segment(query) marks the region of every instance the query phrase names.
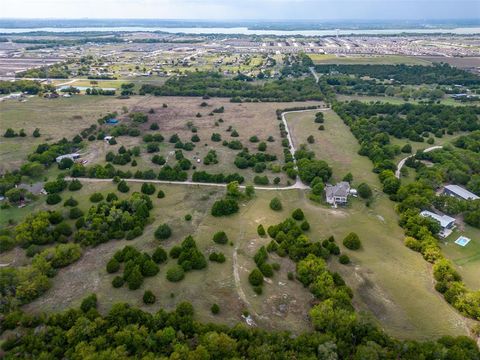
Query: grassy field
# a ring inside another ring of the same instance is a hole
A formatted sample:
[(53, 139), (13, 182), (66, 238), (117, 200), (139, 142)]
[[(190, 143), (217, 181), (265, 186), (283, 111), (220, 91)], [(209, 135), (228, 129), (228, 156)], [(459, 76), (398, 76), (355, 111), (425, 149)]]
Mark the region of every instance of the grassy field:
[[(39, 98), (29, 98), (27, 102), (8, 101), (0, 103), (3, 118), (0, 127), (0, 134), (10, 127), (17, 131), (23, 127), (29, 136), (22, 138), (0, 138), (0, 155), (5, 161), (0, 164), (0, 172), (18, 168), (40, 143), (57, 141), (63, 137), (71, 138), (109, 112), (116, 111), (121, 114), (124, 106), (131, 112), (138, 111), (147, 112), (154, 108), (155, 114), (149, 114), (149, 122), (140, 126), (144, 133), (153, 132), (148, 129), (152, 122), (157, 122), (160, 128), (157, 132), (161, 132), (165, 138), (165, 142), (161, 147), (160, 155), (167, 157), (169, 152), (174, 151), (174, 145), (167, 142), (170, 136), (177, 133), (183, 142), (189, 142), (193, 134), (186, 123), (191, 122), (198, 130), (197, 134), (201, 140), (193, 151), (183, 153), (201, 170), (219, 172), (219, 166), (224, 173), (239, 172), (250, 182), (256, 174), (251, 169), (239, 170), (233, 163), (237, 152), (210, 140), (211, 134), (215, 132), (220, 133), (223, 140), (240, 140), (252, 153), (257, 151), (258, 143), (249, 142), (250, 136), (257, 135), (261, 141), (265, 141), (270, 134), (275, 138), (275, 142), (267, 142), (267, 152), (278, 156), (278, 163), (283, 163), (283, 150), (281, 143), (275, 109), (296, 106), (306, 106), (319, 103), (246, 103), (238, 104), (230, 103), (228, 99), (209, 99), (206, 107), (199, 106), (204, 100), (197, 98), (136, 96), (122, 100), (111, 97), (77, 96), (50, 100)], [(103, 141), (89, 142), (87, 148), (82, 151), (89, 163), (105, 163), (105, 152), (118, 149), (122, 145), (130, 148), (137, 145), (146, 146), (141, 137), (136, 138), (125, 136), (117, 139), (119, 145), (113, 146), (106, 145)], [(130, 165), (118, 166), (124, 170), (131, 170), (152, 168), (161, 169), (150, 162), (152, 155), (144, 152), (138, 161), (138, 167), (133, 169)], [(217, 151), (219, 164), (206, 166), (203, 162), (197, 163), (194, 157), (202, 159), (212, 149)], [(286, 184), (287, 179), (285, 175), (267, 170), (265, 174), (272, 180), (277, 176), (281, 178), (282, 184)], [(37, 126), (43, 136), (35, 139), (30, 135)], [(222, 107), (225, 109), (224, 113), (209, 115), (214, 109)], [(239, 137), (234, 137), (226, 130), (230, 127), (238, 131)], [(119, 115), (122, 122), (129, 122), (128, 115)], [(174, 159), (170, 155), (170, 163), (174, 164)], [(201, 113), (201, 117), (196, 117), (197, 113)], [(164, 109), (163, 104), (169, 105)], [(217, 122), (221, 118), (224, 122)]]
[(396, 65), (396, 64), (419, 65), (431, 65), (430, 61), (416, 57), (397, 55), (361, 56), (338, 56), (330, 54), (309, 54), (309, 57), (317, 64), (391, 64)]
[[(176, 186), (161, 186), (167, 196), (163, 199), (154, 199), (153, 221), (141, 237), (131, 241), (112, 241), (87, 251), (78, 262), (60, 271), (53, 281), (53, 287), (46, 294), (24, 308), (28, 311), (58, 311), (78, 304), (83, 297), (92, 292), (98, 293), (101, 311), (107, 310), (114, 302), (125, 301), (153, 312), (161, 307), (172, 309), (178, 302), (187, 300), (193, 303), (201, 320), (232, 324), (241, 321), (241, 312), (248, 309), (258, 325), (265, 328), (301, 331), (309, 328), (307, 313), (312, 296), (298, 283), (287, 280), (287, 273), (294, 270), (294, 264), (287, 259), (271, 258), (281, 264), (281, 269), (264, 288), (264, 295), (256, 296), (248, 283), (248, 273), (254, 266), (253, 255), (260, 246), (267, 244), (269, 239), (256, 236), (256, 228), (260, 223), (266, 226), (280, 222), (296, 207), (302, 208), (312, 226), (309, 235), (313, 241), (321, 240), (333, 234), (339, 242), (350, 231), (356, 231), (362, 240), (363, 249), (354, 253), (342, 248), (352, 259), (352, 265), (341, 266), (334, 257), (330, 263), (332, 269), (340, 272), (355, 293), (354, 302), (357, 309), (369, 313), (391, 334), (399, 337), (425, 339), (447, 334), (465, 334), (466, 330), (464, 319), (450, 308), (434, 290), (429, 266), (419, 255), (407, 249), (402, 242), (402, 230), (397, 226), (394, 212), (388, 200), (378, 197), (373, 206), (367, 209), (362, 201), (356, 201), (347, 209), (331, 209), (311, 203), (302, 191), (257, 191), (257, 196), (242, 206), (239, 214), (220, 219), (208, 215), (212, 202), (223, 193), (222, 189)], [(200, 249), (207, 254), (213, 250), (224, 252), (227, 260), (224, 264), (209, 263), (207, 270), (189, 272), (181, 283), (172, 284), (165, 279), (165, 274), (172, 261), (160, 266), (160, 273), (152, 278), (148, 278), (140, 290), (114, 289), (110, 283), (113, 277), (105, 272), (105, 264), (115, 251), (126, 245), (133, 245), (144, 251), (151, 252), (160, 243), (154, 239), (153, 232), (158, 225), (166, 222), (174, 229), (172, 238), (161, 243), (167, 250), (188, 235), (193, 235)], [(80, 207), (86, 209), (90, 206), (88, 195), (97, 190), (105, 194), (115, 189), (108, 183), (84, 184), (83, 189), (72, 195), (80, 201)], [(216, 245), (211, 240), (213, 233), (225, 229), (233, 245)], [(143, 305), (141, 297), (145, 289), (151, 289), (159, 299), (155, 305)], [(4, 263), (16, 258), (15, 265), (20, 265), (28, 260), (16, 253), (9, 252), (0, 256), (0, 262)], [(278, 196), (284, 205), (284, 211), (272, 212), (267, 205), (273, 196)], [(218, 303), (223, 311), (214, 317), (209, 310), (212, 303)], [(194, 217), (189, 223), (182, 218), (189, 212)], [(132, 186), (130, 193), (140, 188), (137, 184)], [(67, 199), (71, 194), (67, 191), (62, 196)], [(61, 205), (54, 207), (66, 211)]]

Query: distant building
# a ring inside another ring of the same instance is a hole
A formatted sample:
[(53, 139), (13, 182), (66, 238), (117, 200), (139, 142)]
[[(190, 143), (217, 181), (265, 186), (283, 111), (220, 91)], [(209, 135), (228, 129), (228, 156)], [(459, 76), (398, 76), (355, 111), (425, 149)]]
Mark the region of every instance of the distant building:
[(428, 211), (425, 210), (420, 213), (421, 216), (430, 218), (437, 221), (440, 225), (441, 226), (441, 230), (439, 233), (440, 236), (444, 238), (450, 235), (452, 231), (455, 226), (455, 218), (445, 215), (439, 215), (435, 213)]
[(480, 199), (480, 197), (467, 190), (460, 186), (456, 185), (446, 185), (444, 189), (443, 194), (455, 197), (459, 199), (468, 200), (476, 200)]
[(331, 185), (327, 184), (325, 188), (326, 202), (332, 205), (346, 205), (348, 202), (348, 197), (350, 193), (350, 185), (347, 181), (342, 181), (335, 185)]
[(56, 162), (59, 163), (62, 161), (60, 160), (67, 158), (72, 160), (73, 161), (74, 161), (79, 158), (80, 158), (80, 154), (76, 153), (73, 153), (69, 154), (61, 155), (57, 157), (56, 158)]

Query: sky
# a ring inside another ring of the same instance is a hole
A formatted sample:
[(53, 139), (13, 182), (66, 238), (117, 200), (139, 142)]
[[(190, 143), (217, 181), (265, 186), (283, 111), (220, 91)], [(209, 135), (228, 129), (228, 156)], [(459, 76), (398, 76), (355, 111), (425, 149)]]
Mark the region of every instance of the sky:
[(168, 19), (210, 19), (214, 20), (267, 19), (293, 20), (297, 19), (328, 20), (357, 19), (365, 20), (372, 19), (413, 19), (417, 20), (444, 19), (471, 19), (480, 18), (480, 0), (0, 0), (0, 18), (145, 18)]

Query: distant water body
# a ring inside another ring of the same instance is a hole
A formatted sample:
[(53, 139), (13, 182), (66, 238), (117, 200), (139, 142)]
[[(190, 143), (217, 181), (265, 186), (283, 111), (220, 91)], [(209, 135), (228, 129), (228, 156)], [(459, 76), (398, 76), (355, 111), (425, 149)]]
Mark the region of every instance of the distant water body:
[(448, 29), (444, 28), (398, 29), (352, 29), (326, 30), (268, 30), (250, 29), (247, 27), (152, 27), (82, 27), (66, 28), (44, 27), (42, 28), (0, 28), (0, 33), (9, 34), (18, 34), (37, 31), (48, 32), (147, 32), (159, 31), (169, 33), (193, 34), (197, 35), (204, 34), (228, 34), (257, 35), (296, 36), (332, 36), (337, 34), (342, 35), (395, 35), (405, 33), (428, 34), (448, 34), (465, 35), (480, 34), (480, 27), (461, 27)]

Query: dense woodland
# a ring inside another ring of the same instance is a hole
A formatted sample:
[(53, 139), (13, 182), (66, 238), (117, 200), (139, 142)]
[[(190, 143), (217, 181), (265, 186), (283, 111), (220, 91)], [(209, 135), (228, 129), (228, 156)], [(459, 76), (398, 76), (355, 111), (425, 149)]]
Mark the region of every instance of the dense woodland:
[(376, 65), (372, 64), (360, 65), (349, 65), (329, 64), (327, 65), (316, 65), (315, 70), (321, 74), (329, 74), (336, 73), (361, 77), (368, 77), (383, 80), (391, 80), (395, 83), (406, 85), (409, 84), (416, 85), (429, 84), (452, 85), (458, 84), (467, 86), (480, 84), (480, 78), (474, 74), (451, 66), (447, 64), (435, 64), (431, 66), (413, 65), (406, 65), (402, 64), (396, 65)]
[(234, 101), (285, 101), (322, 100), (323, 96), (320, 90), (316, 85), (314, 80), (310, 78), (305, 79), (287, 80), (275, 80), (262, 83), (256, 83), (239, 79), (234, 79), (226, 77), (218, 73), (206, 72), (196, 72), (180, 77), (174, 77), (167, 80), (165, 84), (160, 86), (148, 84), (143, 84), (139, 92), (141, 94), (152, 94), (158, 96), (195, 96), (230, 97)]

